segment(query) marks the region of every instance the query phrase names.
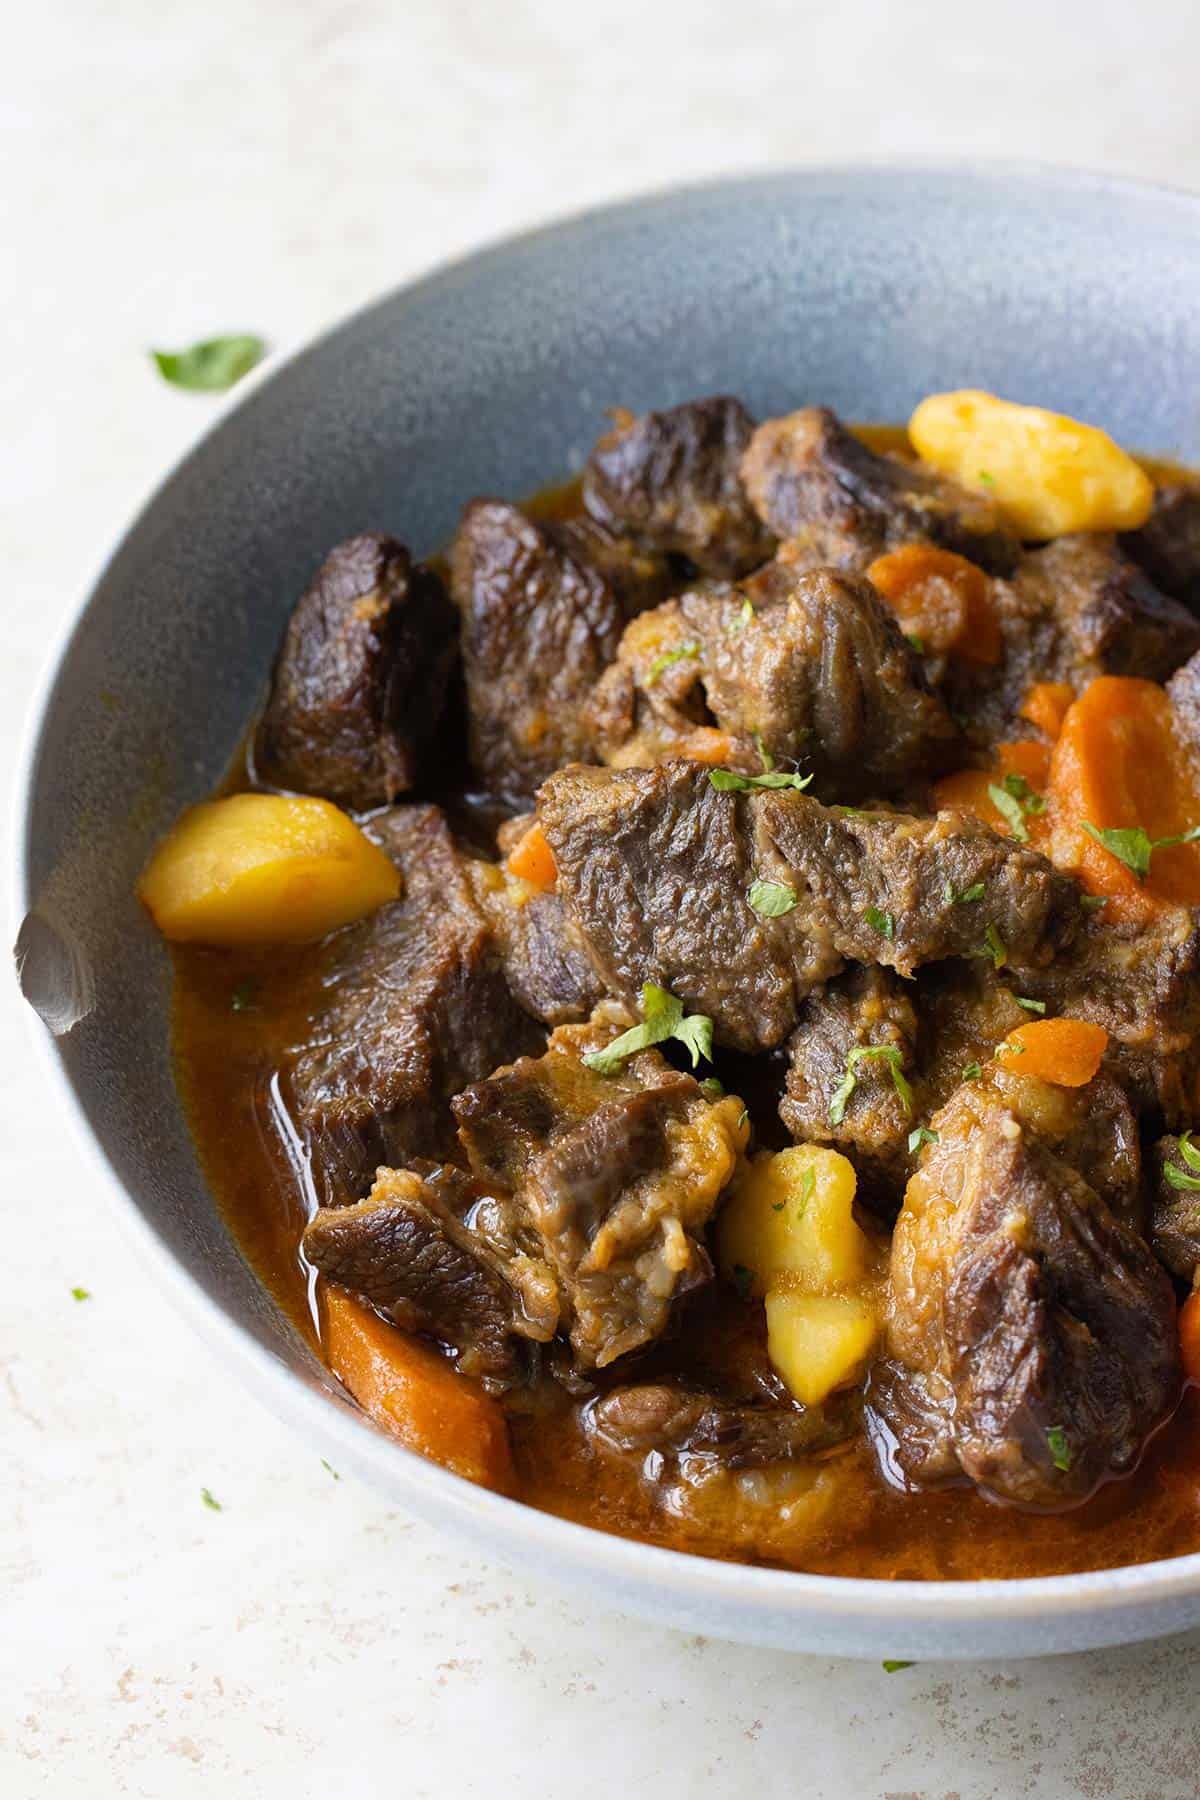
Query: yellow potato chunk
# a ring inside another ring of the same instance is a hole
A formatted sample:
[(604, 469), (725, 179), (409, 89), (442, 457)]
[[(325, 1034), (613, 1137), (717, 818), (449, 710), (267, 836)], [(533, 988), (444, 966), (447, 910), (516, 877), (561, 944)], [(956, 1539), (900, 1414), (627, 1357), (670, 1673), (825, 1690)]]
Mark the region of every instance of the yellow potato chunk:
[(765, 1151), (753, 1160), (721, 1214), (718, 1226), (718, 1257), (724, 1274), (751, 1292), (763, 1295), (781, 1274), (818, 1292), (859, 1281), (866, 1272), (869, 1244), (852, 1213), (856, 1184), (855, 1170), (846, 1157), (829, 1148), (802, 1144), (774, 1154)]
[(878, 1334), (878, 1319), (874, 1309), (864, 1300), (848, 1295), (814, 1295), (777, 1287), (768, 1292), (765, 1303), (769, 1358), (795, 1398), (807, 1406), (817, 1405), (836, 1389), (857, 1380), (868, 1362)]
[(218, 947), (243, 947), (301, 943), (360, 917), (400, 894), (401, 876), (389, 858), (337, 806), (318, 798), (240, 794), (192, 807), (155, 852), (141, 878), (137, 892), (164, 936), (175, 941), (194, 941)]
[(994, 499), (1013, 528), (1025, 539), (1043, 539), (1074, 532), (1136, 529), (1146, 521), (1153, 503), (1154, 484), (1137, 463), (1101, 430), (1055, 413), (1002, 400), (986, 392), (966, 390), (929, 396), (918, 405), (909, 423), (909, 437), (921, 458), (937, 470)]

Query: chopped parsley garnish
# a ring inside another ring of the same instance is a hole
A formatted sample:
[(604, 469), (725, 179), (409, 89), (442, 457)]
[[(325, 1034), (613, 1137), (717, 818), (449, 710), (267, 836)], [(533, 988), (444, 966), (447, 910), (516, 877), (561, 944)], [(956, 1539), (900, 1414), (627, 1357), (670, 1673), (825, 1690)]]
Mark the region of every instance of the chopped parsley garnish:
[(732, 1272), (734, 1283), (740, 1297), (744, 1299), (748, 1298), (754, 1281), (754, 1275), (753, 1270), (739, 1263), (734, 1265)]
[(989, 923), (985, 931), (983, 942), (980, 948), (972, 954), (978, 957), (991, 958), (994, 970), (999, 970), (1007, 960), (1007, 949), (994, 923)]
[(230, 1010), (237, 1013), (258, 1010), (257, 993), (257, 986), (251, 979), (246, 979), (237, 986), (230, 997)]
[(799, 1197), (797, 1208), (797, 1218), (802, 1219), (805, 1215), (809, 1203), (815, 1190), (815, 1170), (810, 1166), (804, 1170), (801, 1178)]
[(1177, 1147), (1187, 1168), (1198, 1173), (1189, 1173), (1175, 1164), (1165, 1163), (1163, 1169), (1164, 1178), (1173, 1187), (1181, 1191), (1200, 1192), (1200, 1153), (1191, 1141), (1191, 1131), (1185, 1131), (1180, 1138)]
[(1025, 778), (1015, 773), (1007, 773), (999, 784), (989, 784), (987, 791), (990, 799), (1007, 823), (1014, 837), (1022, 842), (1028, 842), (1029, 835), (1025, 820), (1025, 814), (1039, 814), (1045, 811), (1046, 802), (1043, 796), (1035, 792)]
[(88, 1301), (92, 1297), (90, 1291), (83, 1287), (79, 1286), (75, 1286), (70, 1289), (72, 1298), (77, 1302), (83, 1302)]
[(340, 1474), (326, 1459), (322, 1458), (321, 1461), (323, 1467), (335, 1481), (340, 1481)]
[(697, 642), (689, 641), (662, 653), (653, 660), (646, 675), (646, 686), (654, 685), (668, 667), (685, 660), (698, 660), (701, 654), (701, 647)]
[(1046, 1429), (1046, 1437), (1052, 1460), (1056, 1468), (1064, 1472), (1069, 1471), (1072, 1465), (1073, 1456), (1065, 1430), (1059, 1424)]
[(980, 1062), (970, 1062), (963, 1067), (961, 1074), (961, 1079), (965, 1081), (976, 1079), (982, 1075), (982, 1068)]
[(722, 1081), (715, 1077), (709, 1077), (704, 1079), (698, 1084), (701, 1092), (711, 1101), (715, 1101), (724, 1097), (725, 1091)]
[(1046, 1002), (1019, 995), (1012, 996), (1017, 1004), (1025, 1010), (1038, 1015), (1044, 1015), (1047, 1009)]
[(938, 1132), (922, 1125), (915, 1127), (910, 1133), (907, 1141), (909, 1153), (914, 1153), (927, 1144), (935, 1144), (940, 1142), (940, 1136)]
[(1017, 1056), (1026, 1053), (1026, 1046), (1018, 1041), (1004, 1040), (996, 1048), (996, 1055)]
[(972, 903), (982, 899), (985, 893), (985, 882), (977, 882), (960, 891), (956, 889), (952, 881), (947, 880), (944, 889), (944, 898), (948, 904), (953, 905)]
[(748, 1109), (744, 1105), (737, 1121), (737, 1129), (739, 1130), (745, 1126), (749, 1120), (749, 1116)]
[(849, 1053), (844, 1077), (831, 1098), (828, 1113), (830, 1123), (835, 1126), (843, 1123), (847, 1105), (857, 1086), (858, 1079), (857, 1068), (866, 1059), (878, 1059), (888, 1063), (893, 1084), (907, 1114), (911, 1116), (913, 1105), (912, 1089), (902, 1070), (903, 1055), (900, 1049), (893, 1045), (856, 1046)]
[(1126, 828), (1098, 828), (1089, 821), (1081, 821), (1082, 829), (1130, 870), (1139, 882), (1144, 882), (1149, 872), (1152, 855), (1157, 849), (1193, 842), (1200, 838), (1200, 826), (1196, 826), (1183, 833), (1152, 840), (1142, 827)]
[(925, 651), (925, 644), (923, 639), (919, 634), (913, 633), (905, 633), (904, 635), (908, 644), (914, 652), (919, 655), (923, 655)]
[(629, 1029), (604, 1048), (587, 1054), (582, 1059), (586, 1066), (606, 1075), (618, 1072), (626, 1059), (637, 1052), (672, 1038), (682, 1042), (691, 1054), (693, 1067), (697, 1066), (702, 1057), (711, 1060), (713, 1031), (712, 1019), (703, 1014), (685, 1015), (683, 1003), (668, 991), (652, 983), (646, 983), (642, 991), (642, 1023)]
[(895, 923), (893, 913), (872, 906), (864, 910), (863, 917), (870, 926), (890, 941), (894, 939)]
[(978, 481), (987, 487), (994, 487), (994, 476), (987, 470), (981, 468), (978, 472)]
[(813, 778), (812, 774), (801, 776), (798, 772), (770, 771), (756, 775), (747, 775), (725, 769), (713, 769), (709, 775), (710, 784), (717, 792), (744, 792), (756, 789), (794, 789), (798, 791), (808, 788)]
[(767, 773), (771, 772), (775, 766), (775, 759), (767, 749), (761, 733), (755, 730), (752, 734), (752, 739), (759, 754), (762, 765), (762, 772)]
[(729, 623), (727, 629), (731, 632), (739, 631), (745, 628), (753, 619), (755, 615), (755, 610), (749, 598), (744, 598), (737, 617)]
[(780, 917), (791, 911), (797, 903), (797, 895), (794, 889), (786, 884), (774, 881), (758, 879), (751, 884), (748, 895), (749, 905), (761, 916), (769, 918)]
[(1102, 896), (1087, 894), (1080, 897), (1080, 907), (1086, 911), (1099, 911), (1109, 904), (1109, 896)]
[(900, 1671), (916, 1665), (911, 1660), (893, 1659), (884, 1659), (881, 1666), (884, 1672), (891, 1673)]
[(209, 1509), (218, 1512), (223, 1510), (222, 1503), (216, 1500), (209, 1488), (203, 1486), (200, 1491), (203, 1504)]
[(786, 1202), (782, 1201), (778, 1203), (771, 1203), (771, 1210), (777, 1213), (783, 1211)]
[(257, 365), (267, 350), (264, 340), (252, 334), (236, 334), (200, 341), (179, 352), (153, 350), (149, 353), (163, 378), (172, 384), (194, 392), (223, 392), (230, 388)]

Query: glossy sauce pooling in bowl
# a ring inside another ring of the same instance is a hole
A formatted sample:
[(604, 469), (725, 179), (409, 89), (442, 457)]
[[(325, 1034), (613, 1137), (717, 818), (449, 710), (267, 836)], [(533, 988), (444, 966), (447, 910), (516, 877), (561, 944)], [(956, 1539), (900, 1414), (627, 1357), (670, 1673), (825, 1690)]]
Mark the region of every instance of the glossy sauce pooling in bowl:
[[(584, 481), (524, 508), (473, 501), (443, 568), (420, 568), (393, 539), (361, 538), (333, 553), (293, 617), (266, 713), (230, 786), (312, 793), (358, 823), (335, 881), (281, 813), (197, 870), (165, 867), (173, 900), (218, 870), (217, 936), (176, 945), (179, 1081), (214, 1190), (254, 1266), (380, 1425), (462, 1473), (583, 1523), (703, 1553), (829, 1573), (925, 1578), (1054, 1573), (1170, 1556), (1200, 1544), (1195, 1402), (1184, 1387), (1176, 1317), (1194, 1268), (1189, 1127), (1196, 1103), (1193, 908), (1200, 900), (1190, 660), (1200, 648), (1197, 490), (1161, 469), (1157, 489), (1109, 444), (1085, 481), (1089, 439), (1069, 421), (953, 395), (923, 417), (918, 464), (901, 434), (851, 433), (816, 407), (758, 426), (729, 399), (613, 421)], [(258, 922), (320, 916), (331, 895), (348, 922), (266, 943)], [(1027, 535), (1051, 487), (1064, 530), (1042, 543)], [(971, 464), (973, 430), (996, 467)], [(401, 897), (373, 888), (393, 868)]]

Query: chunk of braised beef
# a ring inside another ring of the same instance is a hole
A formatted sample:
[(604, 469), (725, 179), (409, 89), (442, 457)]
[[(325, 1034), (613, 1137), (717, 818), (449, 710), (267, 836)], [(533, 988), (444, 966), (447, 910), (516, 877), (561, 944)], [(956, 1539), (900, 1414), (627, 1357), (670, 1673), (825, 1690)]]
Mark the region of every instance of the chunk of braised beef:
[(1200, 1261), (1200, 1173), (1181, 1153), (1179, 1136), (1167, 1135), (1155, 1144), (1152, 1155), (1152, 1189), (1150, 1207), (1150, 1241), (1155, 1253), (1167, 1269), (1182, 1282), (1193, 1284)]
[(742, 583), (696, 589), (643, 615), (627, 627), (618, 654), (589, 702), (601, 759), (618, 767), (647, 766), (674, 755), (703, 754), (714, 724), (723, 736), (724, 762), (755, 772), (766, 758), (811, 770), (827, 796), (853, 799), (910, 790), (928, 775), (962, 760), (962, 739), (942, 700), (930, 692), (916, 660), (892, 616), (868, 583), (827, 570), (804, 572), (785, 562), (772, 562)]
[(509, 1386), (530, 1373), (530, 1341), (549, 1341), (558, 1323), (554, 1283), (540, 1280), (530, 1264), (502, 1259), (465, 1221), (480, 1193), (460, 1170), (434, 1167), (422, 1171), (381, 1168), (369, 1196), (349, 1206), (321, 1209), (310, 1222), (303, 1237), (304, 1256), (325, 1277), (358, 1294), (390, 1321), (407, 1330), (428, 1333), (458, 1351), (459, 1369), (494, 1386)]
[[(824, 806), (807, 794), (786, 790), (717, 791), (706, 769), (672, 762), (650, 770), (563, 769), (542, 786), (537, 813), (558, 866), (558, 890), (607, 989), (634, 1005), (645, 982), (655, 982), (713, 1020), (718, 1039), (736, 1049), (757, 1050), (777, 1045), (795, 1025), (801, 1000), (849, 960), (888, 966), (907, 976), (923, 963), (954, 957), (998, 958), (1017, 971), (1048, 963), (1080, 926), (1079, 886), (1035, 852), (957, 813), (926, 817)], [(764, 916), (750, 904), (750, 886), (761, 878), (795, 895), (795, 904), (778, 916)], [(983, 907), (960, 906), (957, 897), (982, 885)]]
[(1194, 754), (1200, 754), (1200, 652), (1199, 651), (1174, 673), (1166, 685), (1173, 711), (1177, 729)]
[(652, 1453), (665, 1458), (702, 1457), (730, 1471), (789, 1462), (831, 1448), (851, 1435), (861, 1417), (860, 1391), (835, 1395), (822, 1407), (807, 1408), (783, 1398), (736, 1401), (674, 1380), (620, 1386), (589, 1405), (584, 1414), (588, 1434), (605, 1449), (640, 1458)]
[(488, 863), (468, 863), (468, 871), (478, 902), (489, 922), (511, 994), (529, 1015), (549, 1026), (586, 1021), (605, 992), (576, 926), (556, 891), (524, 892)]
[(481, 1078), (515, 1049), (536, 1049), (542, 1034), (510, 995), (494, 936), (474, 899), (446, 821), (436, 806), (397, 807), (367, 823), (367, 831), (395, 860), (404, 878), (403, 897), (327, 938), (314, 952), (321, 994), (303, 1040), (292, 1049), (286, 1073), (291, 1103), (329, 1181), (327, 1200), (356, 1198), (376, 1165), (402, 1163), (415, 1156), (446, 1158), (455, 1144), (449, 1100), (465, 1083)]
[(637, 417), (623, 409), (613, 413), (613, 428), (599, 440), (591, 454), (584, 476), (584, 502), (591, 515), (614, 531), (630, 533), (659, 550), (685, 555), (698, 569), (718, 575), (742, 574), (771, 555), (773, 542), (748, 501), (740, 476), (740, 463), (755, 423), (737, 398), (714, 396)]
[(539, 525), (505, 502), (480, 498), (467, 507), (450, 553), (451, 593), (460, 615), (472, 762), (487, 787), (517, 798), (530, 796), (540, 781), (562, 763), (591, 755), (591, 742), (581, 705), (616, 653), (626, 616), (612, 586), (592, 563), (570, 552), (552, 528)]
[(897, 1053), (899, 1067), (912, 1086), (916, 1071), (920, 1022), (911, 986), (889, 969), (855, 964), (804, 1001), (787, 1046), (789, 1060), (785, 1093), (778, 1111), (796, 1143), (827, 1143), (851, 1157), (857, 1174), (859, 1199), (886, 1215), (896, 1211), (910, 1165), (908, 1138), (923, 1107), (919, 1098), (907, 1106), (894, 1081), (889, 1057), (861, 1057), (856, 1067), (857, 1083), (838, 1118), (832, 1102), (851, 1065), (852, 1052), (872, 1046)]
[(631, 619), (647, 608), (659, 605), (682, 581), (673, 560), (625, 533), (615, 532), (595, 518), (586, 514), (547, 524), (545, 528), (553, 541), (575, 561), (591, 567), (603, 578), (616, 597), (624, 619)]
[(740, 465), (743, 482), (756, 511), (777, 537), (793, 541), (811, 566), (824, 564), (861, 571), (882, 552), (913, 541), (933, 542), (965, 556), (996, 572), (1006, 572), (1015, 563), (1018, 547), (994, 503), (915, 463), (871, 451), (853, 435), (827, 407), (809, 407), (758, 426)]
[(702, 1233), (736, 1168), (745, 1136), (740, 1101), (709, 1101), (692, 1078), (674, 1071), (654, 1050), (638, 1054), (616, 1074), (604, 1075), (584, 1064), (580, 1052), (611, 1040), (612, 1028), (564, 1027), (554, 1034), (545, 1057), (522, 1059), (466, 1089), (453, 1103), (460, 1136), (474, 1175), (487, 1187), (512, 1199), (507, 1217), (515, 1248), (545, 1263), (559, 1286), (563, 1321), (579, 1368), (601, 1368), (662, 1334), (678, 1297), (710, 1279), (712, 1268)]
[(1157, 484), (1151, 516), (1142, 528), (1124, 536), (1122, 543), (1159, 588), (1196, 612), (1200, 612), (1200, 480), (1182, 477)]
[(277, 786), (324, 797), (359, 811), (389, 803), (416, 785), (441, 717), (455, 654), (456, 620), (437, 575), (413, 562), (406, 547), (391, 537), (363, 534), (332, 550), (291, 615), (273, 674), (270, 697), (257, 734), (256, 757), (259, 775)]
[(892, 1432), (891, 1454), (899, 1474), (918, 1487), (961, 1473), (993, 1497), (1048, 1509), (1076, 1503), (1103, 1481), (1131, 1469), (1145, 1440), (1176, 1402), (1180, 1379), (1173, 1291), (1140, 1235), (1119, 1221), (1093, 1188), (1028, 1126), (992, 1084), (967, 1082), (932, 1121), (938, 1135), (910, 1183), (893, 1239), (887, 1357), (874, 1369), (868, 1400)]

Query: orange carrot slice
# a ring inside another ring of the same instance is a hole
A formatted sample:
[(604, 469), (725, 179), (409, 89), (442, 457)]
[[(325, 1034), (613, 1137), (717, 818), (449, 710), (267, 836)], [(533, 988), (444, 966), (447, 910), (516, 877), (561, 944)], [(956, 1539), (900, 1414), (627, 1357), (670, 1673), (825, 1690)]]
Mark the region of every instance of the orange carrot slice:
[(1030, 687), (1020, 711), (1020, 716), (1043, 732), (1053, 741), (1059, 736), (1066, 714), (1074, 699), (1074, 690), (1066, 682), (1038, 682)]
[(1017, 1073), (1069, 1088), (1084, 1087), (1097, 1073), (1108, 1042), (1108, 1034), (1103, 1027), (1087, 1021), (1070, 1018), (1037, 1019), (1017, 1028), (1005, 1038), (1004, 1045), (1019, 1046), (1019, 1053), (1001, 1054), (1001, 1060)]
[(507, 858), (507, 866), (510, 873), (535, 888), (545, 891), (553, 888), (557, 880), (557, 869), (552, 850), (539, 824), (535, 823), (524, 833)]
[(506, 1493), (513, 1490), (515, 1479), (504, 1411), (477, 1383), (461, 1375), (433, 1347), (389, 1324), (341, 1289), (321, 1283), (321, 1336), (329, 1366), (374, 1422), (412, 1450), (481, 1485)]
[(1194, 1291), (1184, 1302), (1180, 1310), (1178, 1323), (1181, 1357), (1185, 1374), (1190, 1383), (1200, 1384), (1200, 1291)]
[(924, 650), (938, 654), (950, 652), (978, 665), (998, 662), (1003, 644), (992, 602), (989, 578), (982, 569), (957, 553), (912, 542), (882, 556), (869, 565), (867, 575), (909, 636), (916, 637)]

